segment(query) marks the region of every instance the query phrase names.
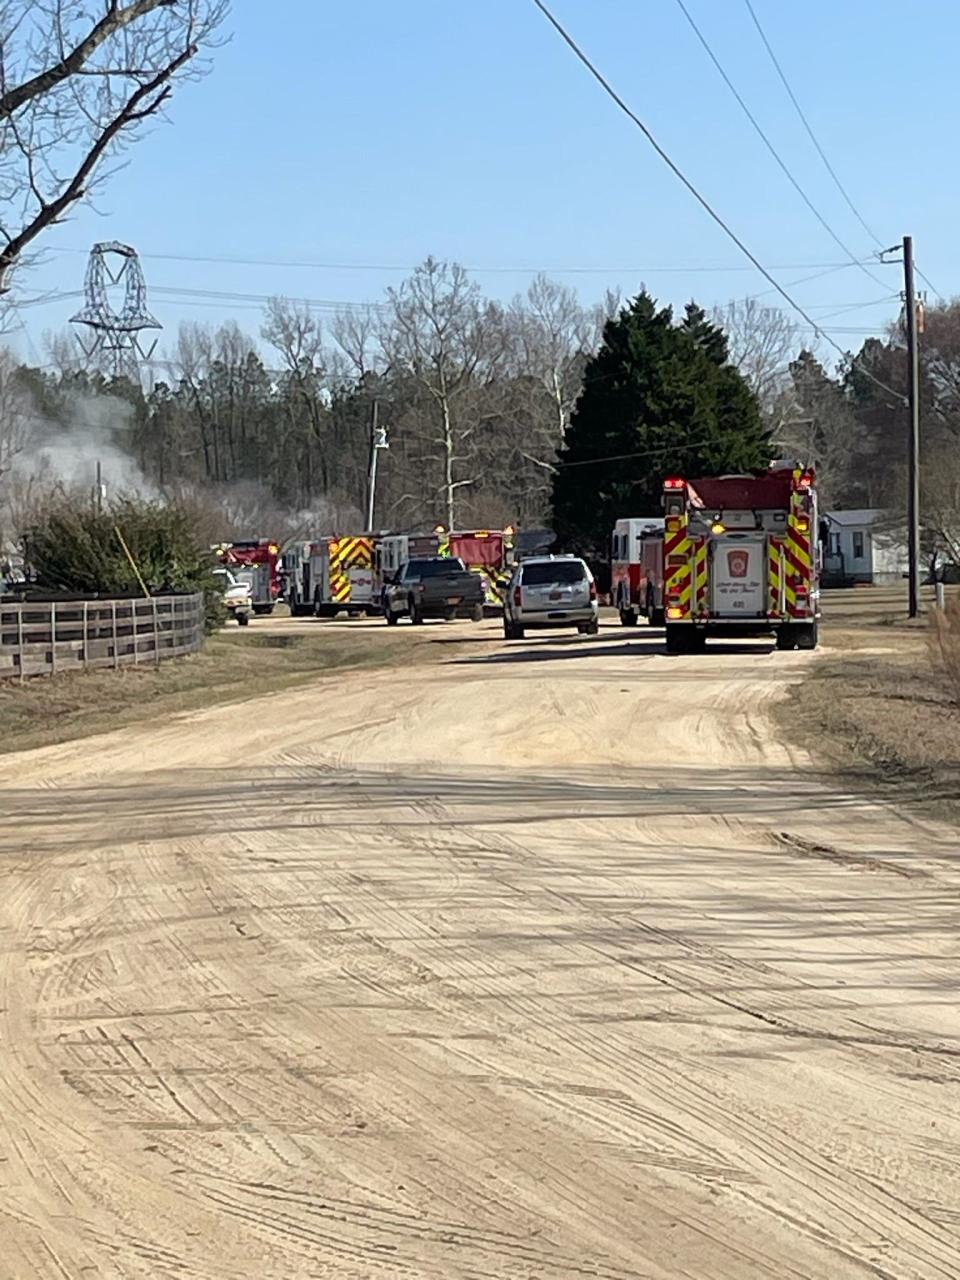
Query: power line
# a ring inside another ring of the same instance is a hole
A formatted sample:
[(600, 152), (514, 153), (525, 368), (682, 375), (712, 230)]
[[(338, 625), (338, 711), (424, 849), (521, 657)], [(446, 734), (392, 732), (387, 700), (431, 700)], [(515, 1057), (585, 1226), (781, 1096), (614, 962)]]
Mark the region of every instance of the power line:
[[(734, 265), (706, 264), (668, 265), (640, 266), (491, 266), (475, 265), (464, 268), (476, 274), (578, 274), (613, 275), (739, 273), (753, 271), (752, 267), (740, 264)], [(340, 263), (236, 257), (212, 255), (189, 255), (146, 251), (139, 254), (142, 260), (163, 260), (196, 263), (305, 269), (352, 271), (412, 272), (416, 267), (394, 264)], [(830, 263), (802, 263), (792, 262), (772, 264), (772, 270), (839, 270), (851, 265), (862, 266), (873, 259), (865, 259), (850, 262)], [(89, 251), (57, 246), (47, 251), (53, 252), (86, 255)]]
[(936, 287), (926, 274), (924, 273), (914, 263), (914, 270), (916, 274), (933, 292), (941, 302), (946, 302), (946, 298), (944, 294), (936, 288)]
[(735, 86), (698, 25), (683, 0), (676, 0), (676, 3), (726, 85), (779, 167), (815, 218), (838, 246), (861, 271), (877, 284), (884, 283), (865, 266), (842, 240), (811, 200)]
[[(750, 0), (743, 0), (763, 44), (793, 106), (820, 158), (841, 195), (856, 218), (865, 231), (880, 249), (884, 248), (883, 243), (863, 218), (827, 157), (794, 92), (762, 26)], [(915, 266), (915, 272), (937, 296), (941, 301), (946, 302), (945, 296), (928, 277)]]
[[(764, 266), (693, 184), (656, 140), (651, 132), (614, 89), (541, 0), (533, 0), (534, 4), (547, 19), (568, 46), (613, 101), (644, 135), (655, 151), (701, 206), (772, 286), (798, 314), (844, 358), (850, 355), (823, 330), (816, 323)], [(905, 397), (879, 380), (864, 368), (863, 373), (889, 394), (902, 402)]]
[(883, 243), (866, 222), (853, 202), (826, 155), (803, 110), (775, 54), (750, 0), (743, 0), (775, 69), (809, 137), (829, 174), (851, 211), (865, 231), (879, 248), (883, 248)]

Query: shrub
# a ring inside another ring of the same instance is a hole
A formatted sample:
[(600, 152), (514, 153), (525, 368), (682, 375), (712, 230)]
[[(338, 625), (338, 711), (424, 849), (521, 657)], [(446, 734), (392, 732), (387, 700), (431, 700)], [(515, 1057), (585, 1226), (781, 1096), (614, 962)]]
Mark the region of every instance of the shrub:
[(208, 631), (223, 621), (222, 592), (213, 573), (215, 557), (200, 541), (188, 513), (176, 505), (129, 495), (118, 496), (101, 510), (88, 499), (59, 490), (35, 511), (22, 537), (25, 560), (32, 570), (37, 586), (47, 590), (103, 596), (141, 594), (141, 585), (120, 541), (119, 530), (150, 594), (203, 591), (206, 599)]

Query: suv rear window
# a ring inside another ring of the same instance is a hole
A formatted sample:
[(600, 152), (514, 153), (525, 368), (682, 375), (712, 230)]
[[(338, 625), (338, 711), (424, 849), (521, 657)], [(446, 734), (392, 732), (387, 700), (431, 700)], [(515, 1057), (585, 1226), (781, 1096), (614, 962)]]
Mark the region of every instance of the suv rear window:
[(529, 564), (522, 567), (522, 585), (529, 586), (556, 584), (568, 585), (585, 581), (587, 576), (585, 566), (579, 561), (560, 561), (548, 563)]

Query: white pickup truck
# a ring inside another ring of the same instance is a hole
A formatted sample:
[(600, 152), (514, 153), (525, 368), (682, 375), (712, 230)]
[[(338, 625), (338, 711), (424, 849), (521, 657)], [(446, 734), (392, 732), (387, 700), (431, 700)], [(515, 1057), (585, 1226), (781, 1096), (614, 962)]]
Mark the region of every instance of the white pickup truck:
[(239, 626), (248, 626), (253, 609), (252, 588), (249, 582), (239, 580), (228, 568), (220, 567), (213, 571), (223, 589), (223, 602), (229, 613), (237, 622)]

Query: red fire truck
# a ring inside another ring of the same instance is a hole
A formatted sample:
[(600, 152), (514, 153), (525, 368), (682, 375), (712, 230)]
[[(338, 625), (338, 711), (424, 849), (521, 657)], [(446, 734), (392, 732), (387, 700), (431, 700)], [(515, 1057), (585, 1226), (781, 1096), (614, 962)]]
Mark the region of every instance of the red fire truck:
[(485, 603), (488, 610), (501, 609), (503, 602), (503, 593), (510, 578), (515, 561), (514, 529), (510, 526), (502, 530), (460, 530), (447, 532), (441, 525), (435, 529), (438, 539), (438, 555), (459, 557), (467, 568), (480, 574), (485, 584)]
[(250, 585), (253, 614), (270, 614), (280, 594), (278, 567), (280, 549), (277, 543), (268, 539), (219, 544), (213, 548), (221, 562), (229, 568), (238, 582), (245, 582)]
[(617, 521), (612, 539), (611, 574), (611, 599), (624, 626), (635, 626), (641, 614), (653, 625), (662, 626), (664, 621), (663, 602), (663, 518), (626, 518)]
[(708, 636), (775, 634), (778, 649), (815, 648), (818, 641), (820, 546), (814, 470), (780, 463), (764, 473), (694, 479), (670, 477), (663, 481), (664, 531), (664, 594), (667, 648), (671, 653), (701, 650)]

